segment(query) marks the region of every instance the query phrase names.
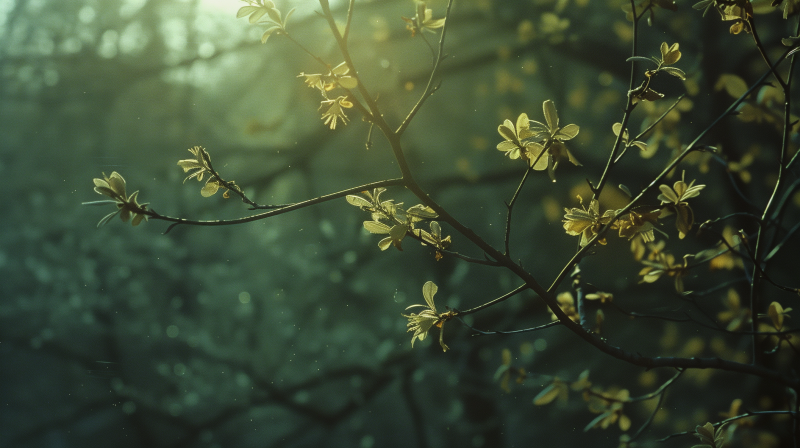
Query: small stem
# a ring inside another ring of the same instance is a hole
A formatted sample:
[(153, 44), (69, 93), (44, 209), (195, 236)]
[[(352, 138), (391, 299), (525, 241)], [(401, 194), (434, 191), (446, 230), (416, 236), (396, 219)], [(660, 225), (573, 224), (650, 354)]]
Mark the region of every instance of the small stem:
[(227, 220), (199, 221), (161, 215), (153, 210), (145, 209), (138, 209), (132, 210), (138, 213), (143, 214), (153, 219), (173, 222), (164, 233), (166, 234), (174, 227), (181, 224), (199, 226), (220, 226), (241, 224), (260, 220), (268, 218), (342, 197), (352, 194), (375, 188), (389, 186), (397, 186), (403, 184), (403, 180), (399, 178), (395, 178), (366, 184), (293, 204), (274, 210), (242, 218)]
[(354, 7), (354, 0), (349, 0), (345, 29), (342, 38), (346, 44), (350, 30)]
[[(525, 172), (522, 179), (515, 192), (511, 200), (507, 204), (507, 214), (505, 234), (504, 244), (505, 246), (505, 255), (508, 256), (510, 255), (510, 238), (512, 218), (512, 214), (514, 205), (522, 189), (524, 184), (532, 170), (529, 166)], [(544, 150), (540, 155), (544, 153)]]
[(438, 52), (435, 58), (432, 70), (425, 89), (421, 97), (413, 107), (404, 120), (395, 132), (398, 135), (403, 134), (405, 130), (427, 99), (436, 89), (433, 84), (434, 79), (440, 64), (444, 57), (444, 46), (446, 33), (450, 19), (451, 6), (454, 0), (449, 0), (445, 15), (445, 20), (441, 34), (438, 48)]
[[(797, 411), (780, 410), (776, 411), (761, 411), (749, 412), (729, 418), (713, 424), (714, 427), (718, 427), (736, 420), (753, 416), (770, 415), (790, 415), (796, 418), (799, 415)], [(693, 431), (686, 431), (678, 433), (672, 434), (656, 441), (660, 442), (664, 442), (676, 437), (693, 434)]]
[(456, 316), (463, 324), (479, 334), (474, 335), (472, 336), (484, 335), (507, 334), (514, 334), (538, 331), (555, 326), (562, 324), (557, 320), (545, 324), (530, 328), (515, 330), (504, 331), (496, 330), (485, 331), (479, 330), (467, 324), (458, 316)]
[[(620, 147), (631, 113), (635, 107), (632, 95), (628, 94), (625, 108), (621, 124), (622, 126), (610, 153), (604, 170), (596, 186), (590, 186), (593, 194), (593, 199), (598, 200), (606, 182), (612, 166), (616, 163), (617, 159), (616, 154)], [(638, 41), (638, 22), (641, 17), (636, 15), (636, 8), (635, 1), (631, 0), (631, 4), (633, 17), (632, 28), (633, 37), (632, 42), (632, 56), (636, 56)], [(631, 63), (631, 70), (629, 82), (629, 92), (634, 89), (636, 70), (636, 62), (634, 59)]]
[[(784, 98), (784, 123), (781, 148), (778, 159), (778, 171), (776, 183), (764, 209), (762, 216), (762, 221), (767, 219), (774, 201), (781, 187), (786, 161), (786, 155), (788, 148), (790, 128), (791, 106), (791, 76), (794, 65), (795, 55), (791, 55), (788, 83), (783, 81), (768, 58), (758, 37), (753, 18), (749, 17), (749, 21), (755, 42), (770, 70), (782, 87)], [(758, 230), (752, 256), (754, 262), (751, 285), (749, 293), (749, 305), (751, 316), (755, 316), (758, 308), (757, 292), (760, 279), (759, 273), (763, 275), (760, 258), (761, 248), (766, 226), (761, 225)], [(752, 361), (755, 365), (761, 361), (760, 352), (757, 348), (758, 341), (754, 334), (752, 341)], [(751, 321), (752, 331), (756, 330), (755, 318)], [(778, 61), (779, 64), (784, 60), (785, 56)], [(773, 237), (771, 242), (775, 242)]]
[(664, 383), (655, 391), (651, 393), (637, 397), (631, 398), (630, 397), (629, 402), (644, 401), (654, 398), (663, 394), (667, 388), (683, 374), (685, 370), (683, 369), (677, 369), (674, 375)]
[(569, 271), (598, 241), (602, 239), (617, 219), (619, 217), (623, 216), (637, 204), (644, 196), (648, 192), (664, 179), (689, 153), (693, 151), (701, 139), (720, 122), (738, 107), (751, 92), (761, 85), (771, 72), (768, 71), (742, 95), (736, 100), (708, 126), (702, 131), (698, 135), (663, 171), (634, 198), (624, 207), (617, 211), (617, 215), (607, 224), (584, 246), (572, 257), (552, 283), (548, 291), (554, 291), (561, 283)]
[(471, 314), (494, 305), (498, 303), (502, 302), (515, 295), (527, 289), (528, 289), (526, 285), (522, 285), (507, 293), (497, 298), (476, 307), (463, 311), (457, 311), (457, 316), (463, 316)]
[(747, 21), (750, 27), (755, 44), (758, 50), (765, 62), (769, 69), (783, 89), (786, 90), (788, 86), (787, 84), (777, 72), (774, 65), (771, 62), (758, 35), (757, 30), (755, 24), (754, 17), (748, 16)]

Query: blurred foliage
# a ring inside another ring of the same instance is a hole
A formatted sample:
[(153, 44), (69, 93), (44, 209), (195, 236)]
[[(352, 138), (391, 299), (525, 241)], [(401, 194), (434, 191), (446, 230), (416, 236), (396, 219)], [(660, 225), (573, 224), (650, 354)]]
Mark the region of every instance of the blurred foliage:
[[(782, 226), (765, 252), (762, 307), (751, 313), (752, 245), (772, 190), (778, 181), (778, 149), (786, 142), (786, 158), (794, 157), (798, 141), (797, 114), (786, 110), (779, 82), (754, 84), (772, 62), (797, 45), (797, 1), (701, 1), (480, 0), (456, 2), (445, 22), (446, 1), (356, 1), (352, 19), (341, 1), (332, 4), (336, 30), (349, 33), (351, 72), (316, 2), (189, 0), (96, 0), (72, 2), (6, 0), (0, 6), (0, 169), (8, 185), (2, 213), (0, 335), (1, 375), (0, 445), (13, 447), (412, 446), (652, 446), (657, 438), (674, 436), (657, 446), (689, 446), (693, 429), (704, 447), (779, 447), (792, 440), (789, 410), (798, 397), (776, 382), (714, 369), (645, 369), (609, 357), (557, 326), (558, 311), (614, 346), (649, 356), (701, 357), (753, 362), (781, 372), (798, 371), (791, 312), (797, 293), (776, 287), (796, 282), (800, 194), (781, 196)], [(427, 89), (436, 89), (402, 134), (405, 157), (419, 184), (471, 230), (510, 253), (540, 279), (555, 279), (576, 251), (597, 237), (603, 241), (556, 294), (553, 309), (518, 287), (518, 278), (489, 262), (435, 212), (401, 188), (382, 186), (345, 196), (371, 218), (338, 200), (231, 227), (166, 226), (152, 215), (230, 220), (337, 191), (397, 176), (399, 167), (358, 89), (369, 88), (385, 120), (398, 126)], [(627, 210), (604, 236), (600, 230), (705, 128), (754, 85), (750, 94), (703, 138), (703, 150), (690, 154), (657, 185), (643, 207)], [(597, 180), (616, 141), (621, 151), (610, 183), (596, 198)], [(78, 205), (93, 200), (89, 178), (111, 212), (95, 232), (96, 210)], [(448, 37), (437, 78), (428, 82), (442, 29)], [(797, 166), (783, 171), (784, 192), (796, 188)], [(200, 192), (179, 186), (185, 173), (205, 184)], [(514, 232), (503, 233), (515, 187)], [(628, 97), (636, 99), (636, 112), (620, 121)], [(118, 214), (137, 229), (109, 222)], [(528, 120), (542, 103), (543, 121)], [(755, 22), (763, 53), (752, 43)], [(440, 345), (425, 338), (435, 326)], [(775, 73), (787, 79), (785, 63)], [(127, 182), (140, 189), (128, 196)]]

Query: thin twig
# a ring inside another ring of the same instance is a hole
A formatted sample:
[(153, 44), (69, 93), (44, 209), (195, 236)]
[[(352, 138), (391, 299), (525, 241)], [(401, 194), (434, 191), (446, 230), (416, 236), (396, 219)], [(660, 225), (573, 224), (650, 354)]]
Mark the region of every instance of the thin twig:
[[(755, 416), (772, 415), (787, 415), (797, 416), (799, 412), (793, 411), (761, 411), (747, 412), (712, 424), (715, 428), (739, 419)], [(693, 431), (683, 431), (685, 432), (675, 433), (656, 441), (660, 442), (665, 442), (673, 438), (686, 435), (693, 434)]]
[(133, 212), (146, 215), (150, 218), (174, 223), (168, 227), (164, 234), (168, 233), (173, 228), (178, 225), (211, 226), (221, 226), (241, 224), (261, 220), (339, 198), (352, 194), (375, 188), (389, 186), (398, 186), (403, 184), (402, 179), (396, 178), (366, 184), (293, 204), (274, 210), (242, 218), (227, 220), (193, 220), (162, 215), (151, 209), (132, 209)]
[(436, 74), (441, 63), (444, 58), (444, 46), (446, 33), (450, 19), (451, 6), (454, 0), (448, 0), (448, 4), (446, 9), (444, 26), (443, 26), (439, 42), (438, 51), (425, 89), (422, 95), (395, 132), (398, 136), (402, 135), (414, 117), (428, 98), (438, 88), (433, 85)]
[(456, 310), (457, 316), (463, 316), (471, 314), (494, 305), (498, 303), (502, 302), (515, 295), (527, 289), (528, 289), (527, 285), (521, 285), (513, 290), (497, 298), (478, 306), (464, 311), (460, 311)]
[[(510, 201), (506, 204), (507, 208), (507, 213), (505, 233), (504, 243), (506, 256), (510, 256), (510, 238), (513, 207), (528, 177), (532, 170), (532, 168), (528, 167), (525, 172), (515, 192)], [(545, 152), (543, 151), (538, 155), (540, 156)]]
[(456, 316), (463, 324), (478, 334), (472, 335), (474, 336), (485, 335), (514, 334), (539, 331), (551, 327), (556, 326), (562, 323), (559, 321), (553, 321), (549, 323), (534, 327), (530, 328), (515, 330), (504, 331), (496, 330), (485, 331), (476, 329), (465, 322), (459, 317), (461, 316)]

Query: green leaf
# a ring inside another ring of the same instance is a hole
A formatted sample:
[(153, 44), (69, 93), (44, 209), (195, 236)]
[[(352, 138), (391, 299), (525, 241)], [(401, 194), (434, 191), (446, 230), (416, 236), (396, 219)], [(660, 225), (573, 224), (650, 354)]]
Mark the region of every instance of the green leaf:
[(502, 364), (504, 365), (500, 365), (495, 373), (493, 378), (495, 381), (499, 379), (503, 374), (509, 370), (510, 366), (511, 365)]
[(378, 243), (379, 248), (383, 251), (387, 250), (392, 244), (392, 238), (388, 237), (383, 239)]
[(554, 104), (553, 100), (546, 100), (543, 104), (543, 108), (544, 114), (548, 127), (551, 131), (557, 128), (559, 120), (557, 115), (557, 111)]
[(131, 222), (134, 227), (139, 225), (143, 219), (144, 220), (146, 217), (146, 216), (142, 214), (136, 214), (132, 220)]
[(239, 18), (249, 15), (258, 10), (259, 8), (255, 6), (242, 6), (238, 11), (236, 17)]
[(425, 206), (421, 204), (417, 204), (417, 205), (410, 207), (406, 212), (414, 218), (417, 218), (416, 221), (423, 219), (433, 219), (439, 217), (431, 207)]
[(257, 10), (251, 14), (248, 21), (252, 24), (258, 22), (267, 12), (267, 10), (263, 8), (257, 8)]
[(389, 235), (393, 240), (398, 242), (402, 240), (405, 236), (408, 230), (407, 226), (403, 224), (398, 224), (390, 228)]
[(700, 439), (701, 441), (709, 446), (714, 447), (715, 445), (715, 431), (713, 425), (709, 422), (702, 426), (696, 425), (696, 431), (694, 435)]
[(362, 208), (372, 208), (372, 203), (366, 199), (360, 196), (354, 195), (346, 195), (346, 199), (349, 204)]
[(262, 43), (266, 43), (266, 42), (271, 35), (277, 31), (280, 30), (280, 26), (273, 26), (265, 31), (262, 35), (261, 40)]
[(654, 62), (651, 58), (640, 56), (633, 56), (626, 59), (626, 62), (631, 62), (633, 61), (647, 63), (654, 63)]
[(117, 203), (117, 201), (108, 199), (110, 200), (103, 200), (86, 202), (82, 202), (81, 205), (98, 206), (100, 205), (115, 204)]
[(534, 397), (533, 402), (534, 405), (544, 405), (548, 404), (557, 398), (560, 392), (554, 383), (552, 383), (546, 387), (538, 394)]
[(118, 214), (120, 210), (117, 210), (107, 215), (98, 222), (97, 226), (98, 228), (104, 225), (112, 219)]
[(558, 132), (558, 137), (562, 139), (567, 140), (574, 138), (579, 132), (579, 126), (573, 124), (569, 124), (563, 128)]
[(686, 80), (686, 76), (685, 74), (681, 69), (674, 67), (662, 67), (661, 70), (665, 72), (682, 80)]
[(364, 221), (363, 225), (366, 230), (373, 234), (390, 234), (390, 227), (382, 222), (372, 221)]
[(431, 233), (437, 237), (437, 238), (441, 238), (441, 227), (439, 223), (435, 221), (431, 221), (430, 224)]
[(357, 87), (358, 83), (357, 79), (353, 77), (347, 76), (348, 77), (338, 78), (337, 80), (338, 84), (342, 87), (346, 89), (353, 89)]
[(597, 424), (609, 416), (609, 412), (605, 412), (605, 413), (599, 415), (588, 424), (586, 426), (584, 429), (584, 432), (588, 432), (591, 429)]
[(427, 281), (423, 286), (422, 291), (423, 289), (423, 296), (431, 310), (435, 310), (434, 297), (438, 290), (438, 286), (431, 281)]
[(506, 119), (503, 125), (498, 126), (498, 133), (504, 138), (509, 141), (516, 141), (516, 136), (513, 129), (514, 129), (513, 124), (510, 120)]
[(668, 186), (663, 184), (658, 187), (662, 194), (659, 195), (658, 199), (662, 201), (662, 203), (671, 203), (676, 204), (679, 202), (679, 198), (673, 189)]
[(204, 197), (209, 197), (213, 195), (219, 190), (220, 186), (218, 183), (213, 181), (208, 181), (201, 190), (201, 195)]
[(285, 28), (291, 15), (293, 14), (296, 9), (296, 7), (289, 10), (289, 11), (286, 15), (282, 23), (283, 28)]
[(271, 20), (278, 24), (282, 24), (281, 14), (279, 10), (275, 8), (269, 8), (267, 11)]

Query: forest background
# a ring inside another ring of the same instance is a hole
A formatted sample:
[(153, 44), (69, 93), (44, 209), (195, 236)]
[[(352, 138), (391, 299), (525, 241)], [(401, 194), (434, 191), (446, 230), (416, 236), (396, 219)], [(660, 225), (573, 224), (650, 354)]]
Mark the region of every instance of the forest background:
[[(296, 76), (321, 70), (317, 63), (280, 34), (260, 43), (264, 28), (235, 17), (242, 2), (214, 0), (102, 0), (79, 2), (3, 0), (0, 7), (0, 172), (6, 180), (0, 239), (0, 445), (14, 447), (71, 446), (260, 447), (529, 446), (618, 446), (642, 427), (638, 446), (692, 446), (691, 434), (653, 441), (748, 411), (786, 410), (792, 402), (787, 389), (752, 376), (708, 370), (687, 370), (665, 393), (624, 407), (632, 428), (587, 428), (598, 416), (577, 391), (547, 404), (540, 393), (589, 378), (604, 393), (646, 396), (673, 378), (673, 371), (649, 370), (612, 359), (557, 325), (537, 332), (482, 335), (474, 330), (513, 331), (551, 322), (549, 309), (530, 292), (447, 324), (447, 353), (437, 344), (438, 333), (410, 348), (405, 307), (423, 302), (422, 284), (436, 282), (439, 311), (475, 307), (519, 286), (510, 271), (469, 263), (406, 240), (402, 251), (378, 249), (378, 238), (363, 229), (365, 214), (341, 199), (245, 225), (212, 228), (179, 226), (165, 234), (168, 224), (153, 220), (131, 229), (115, 219), (96, 230), (104, 211), (79, 204), (97, 199), (91, 179), (116, 171), (159, 213), (196, 219), (232, 219), (249, 213), (237, 198), (203, 197), (177, 164), (194, 145), (207, 148), (218, 170), (262, 203), (291, 203), (398, 175), (398, 167), (384, 140), (351, 108), (348, 123), (331, 130), (320, 121), (319, 94)], [(510, 200), (526, 168), (497, 151), (498, 125), (523, 113), (542, 122), (542, 102), (553, 100), (562, 122), (581, 126), (568, 147), (583, 166), (561, 163), (555, 183), (542, 171), (526, 182), (515, 209), (513, 255), (544, 280), (556, 277), (579, 245), (563, 231), (564, 209), (585, 205), (616, 138), (612, 130), (626, 105), (633, 34), (621, 1), (455, 1), (447, 26), (446, 55), (434, 84), (441, 83), (403, 135), (407, 159), (421, 185), (474, 231), (501, 247)], [(619, 183), (638, 193), (692, 139), (727, 108), (767, 67), (748, 33), (731, 34), (731, 24), (678, 0), (676, 11), (657, 7), (651, 23), (639, 22), (638, 54), (658, 57), (662, 42), (680, 44), (685, 81), (661, 75), (657, 89), (666, 99), (642, 102), (628, 127), (635, 135), (685, 95), (646, 138), (648, 150), (631, 149), (601, 197), (603, 209), (621, 208), (629, 199)], [(744, 308), (747, 274), (739, 257), (714, 270), (699, 266), (684, 278), (688, 289), (707, 293), (699, 300), (685, 300), (668, 278), (644, 284), (627, 240), (615, 237), (582, 262), (583, 280), (597, 292), (614, 292), (614, 302), (590, 304), (593, 326), (597, 310), (605, 310), (601, 334), (634, 353), (749, 360), (752, 339), (741, 335), (751, 318)], [(764, 202), (775, 183), (775, 153), (781, 142), (781, 102), (765, 88), (713, 128), (704, 143), (716, 151), (692, 154), (664, 183), (696, 179), (707, 188), (692, 202), (696, 224)], [(356, 2), (349, 44), (361, 78), (376, 98), (387, 120), (399, 123), (418, 100), (431, 72), (432, 50), (406, 27), (416, 5), (406, 0)], [(335, 65), (341, 57), (317, 1), (277, 3), (282, 12), (298, 7), (287, 27), (304, 46)], [(730, 446), (776, 447), (791, 441), (792, 419), (783, 414), (746, 419), (727, 426)], [(786, 50), (780, 39), (796, 35), (795, 24), (776, 11), (758, 15), (760, 37), (774, 58)], [(671, 221), (663, 222), (668, 247), (677, 255), (717, 247), (724, 226), (679, 240)], [(773, 259), (771, 279), (780, 285), (796, 281), (795, 237)], [(767, 363), (797, 373), (796, 350), (787, 342)], [(798, 221), (799, 196), (789, 195), (786, 228)], [(482, 257), (465, 239), (454, 236), (452, 250)], [(385, 193), (411, 206), (415, 199), (398, 187)], [(444, 17), (447, 1), (430, 0), (435, 19)], [(331, 2), (332, 14), (344, 22), (348, 4)], [(798, 296), (780, 290), (779, 300), (789, 309)], [(631, 319), (631, 312), (662, 315), (660, 319)], [(744, 218), (730, 222), (732, 231), (752, 225)], [(441, 30), (423, 34), (435, 48)]]

